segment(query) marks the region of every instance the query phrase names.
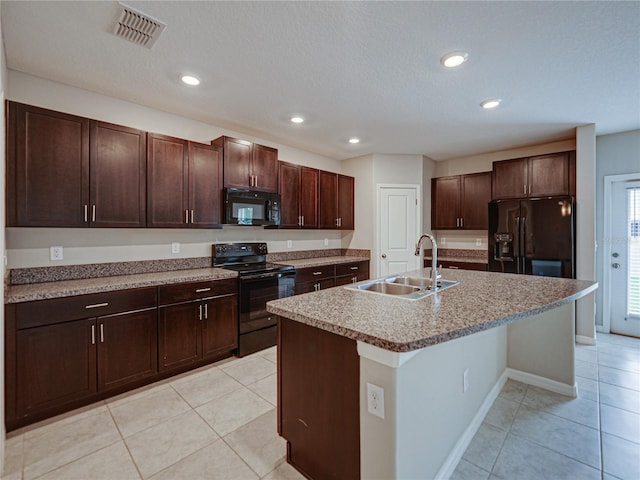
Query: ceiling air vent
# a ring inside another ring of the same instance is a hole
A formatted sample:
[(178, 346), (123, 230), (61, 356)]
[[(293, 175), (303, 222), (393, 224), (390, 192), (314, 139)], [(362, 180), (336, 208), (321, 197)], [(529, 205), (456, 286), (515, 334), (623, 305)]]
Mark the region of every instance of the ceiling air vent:
[(119, 12), (113, 32), (116, 36), (123, 38), (131, 42), (150, 49), (155, 43), (166, 27), (166, 24), (119, 2)]

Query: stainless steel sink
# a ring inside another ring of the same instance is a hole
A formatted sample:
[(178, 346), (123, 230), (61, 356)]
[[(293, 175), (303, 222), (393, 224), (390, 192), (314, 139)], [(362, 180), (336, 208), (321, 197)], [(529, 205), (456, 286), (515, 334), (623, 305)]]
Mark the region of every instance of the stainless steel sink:
[(397, 297), (415, 300), (431, 295), (458, 284), (459, 282), (455, 281), (439, 279), (435, 290), (431, 288), (431, 279), (424, 277), (400, 275), (393, 275), (356, 284), (349, 285), (344, 288), (346, 288), (369, 292), (374, 292), (379, 294), (392, 295)]

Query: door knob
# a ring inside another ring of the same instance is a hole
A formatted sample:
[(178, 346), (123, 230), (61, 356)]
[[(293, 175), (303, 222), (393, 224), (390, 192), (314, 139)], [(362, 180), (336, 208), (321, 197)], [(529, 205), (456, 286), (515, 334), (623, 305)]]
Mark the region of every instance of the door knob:
[(613, 263), (612, 266), (614, 269), (618, 269), (620, 268), (620, 264), (618, 263)]
[(381, 256), (384, 260), (387, 256), (387, 255), (383, 253)]
[(619, 253), (615, 252), (613, 254), (612, 252), (612, 256), (613, 258), (617, 258), (619, 257)]

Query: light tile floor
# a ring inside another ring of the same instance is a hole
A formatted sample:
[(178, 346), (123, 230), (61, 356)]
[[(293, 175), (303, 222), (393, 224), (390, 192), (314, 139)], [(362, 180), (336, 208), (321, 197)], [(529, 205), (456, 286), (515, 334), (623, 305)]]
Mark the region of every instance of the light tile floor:
[[(285, 462), (285, 442), (276, 434), (276, 352), (273, 348), (244, 358), (227, 360), (98, 403), (11, 433), (7, 437), (3, 479), (114, 480), (142, 479), (165, 480), (196, 479), (255, 480), (294, 480), (304, 478)], [(454, 480), (571, 479), (640, 480), (640, 340), (598, 333), (598, 346), (577, 346), (576, 364), (580, 397), (572, 399), (510, 380), (496, 400), (453, 475)]]
[(573, 399), (531, 386), (509, 380), (497, 398), (452, 476), (452, 480), (498, 480), (541, 479), (558, 480), (565, 479), (640, 480), (640, 339), (598, 333), (596, 346), (576, 345), (576, 369), (579, 397)]

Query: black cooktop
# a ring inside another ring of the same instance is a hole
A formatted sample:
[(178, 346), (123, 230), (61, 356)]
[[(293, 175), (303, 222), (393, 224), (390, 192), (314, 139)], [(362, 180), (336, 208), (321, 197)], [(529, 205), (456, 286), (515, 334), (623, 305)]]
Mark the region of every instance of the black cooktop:
[(218, 265), (218, 267), (231, 270), (236, 271), (241, 275), (246, 274), (260, 273), (279, 272), (291, 270), (295, 268), (292, 266), (275, 264), (266, 262), (264, 263), (234, 264), (230, 265)]
[(261, 273), (279, 272), (293, 270), (293, 266), (274, 264), (266, 261), (267, 249), (266, 243), (262, 242), (251, 242), (247, 243), (221, 243), (212, 245), (212, 266), (237, 271), (241, 276), (245, 275)]

